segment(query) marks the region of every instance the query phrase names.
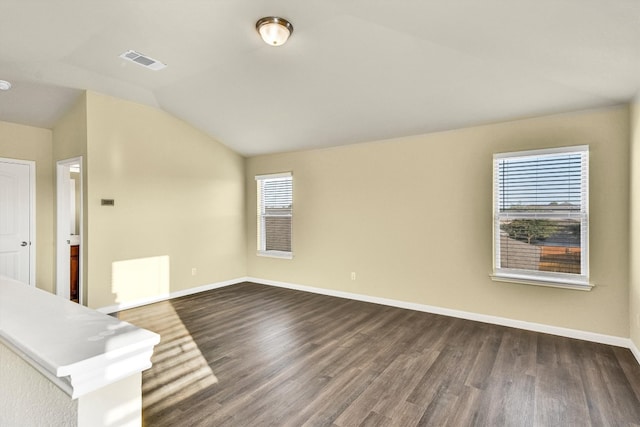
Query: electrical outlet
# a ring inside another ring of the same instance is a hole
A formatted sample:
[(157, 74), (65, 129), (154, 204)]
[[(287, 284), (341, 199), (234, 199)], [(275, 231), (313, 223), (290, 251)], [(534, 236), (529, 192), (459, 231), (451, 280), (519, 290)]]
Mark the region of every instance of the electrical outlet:
[(351, 272), (351, 280), (354, 280), (355, 282), (356, 278), (356, 272)]
[(195, 267), (191, 269), (191, 272), (192, 276), (196, 276), (197, 274), (197, 267), (196, 269)]

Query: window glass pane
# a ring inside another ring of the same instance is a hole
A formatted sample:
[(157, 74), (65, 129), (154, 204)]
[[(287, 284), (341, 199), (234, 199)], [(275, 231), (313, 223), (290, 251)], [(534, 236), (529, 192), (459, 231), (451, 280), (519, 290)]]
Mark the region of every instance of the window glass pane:
[(581, 225), (579, 220), (537, 219), (501, 219), (500, 224), (500, 267), (505, 268), (562, 273), (581, 274)]
[(265, 216), (265, 250), (269, 251), (271, 250), (289, 252), (291, 251), (291, 217), (281, 216)]
[(530, 156), (517, 158), (501, 159), (499, 167), (500, 178), (499, 183), (500, 204), (499, 208), (501, 212), (513, 210), (541, 211), (580, 211), (582, 193), (581, 189), (582, 175), (582, 158), (581, 153), (567, 155)]
[(265, 180), (263, 184), (264, 199), (265, 210), (273, 209), (281, 209), (285, 208), (290, 209), (292, 204), (292, 182), (290, 178), (285, 178), (283, 179)]
[(494, 155), (494, 240), (495, 256), (494, 275), (521, 279), (526, 280), (588, 286), (588, 146), (580, 146), (555, 149), (499, 154)]
[(275, 176), (264, 175), (256, 178), (258, 189), (258, 250), (264, 252), (291, 252), (292, 199), (292, 177), (279, 174)]

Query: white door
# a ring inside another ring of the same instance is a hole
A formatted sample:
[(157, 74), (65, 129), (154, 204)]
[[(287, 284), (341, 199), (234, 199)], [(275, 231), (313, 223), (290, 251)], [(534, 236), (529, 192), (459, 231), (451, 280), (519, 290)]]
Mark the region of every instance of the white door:
[(31, 232), (30, 228), (31, 216), (31, 168), (30, 164), (8, 162), (0, 160), (0, 274), (28, 284), (33, 284), (34, 280), (31, 273)]

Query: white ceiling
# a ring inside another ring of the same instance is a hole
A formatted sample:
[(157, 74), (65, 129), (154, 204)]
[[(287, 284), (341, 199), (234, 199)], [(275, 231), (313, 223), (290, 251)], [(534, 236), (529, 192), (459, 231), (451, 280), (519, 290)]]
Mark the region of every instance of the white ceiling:
[[(10, 80), (15, 86), (10, 92), (0, 92), (0, 120), (50, 128), (85, 88), (157, 107), (185, 120), (243, 155), (251, 155), (337, 145), (412, 135), (510, 119), (610, 105), (628, 101), (638, 92), (640, 84), (640, 0), (271, 0), (0, 0), (0, 79)], [(259, 17), (278, 15), (292, 21), (295, 33), (286, 45), (274, 48), (262, 43), (254, 27)], [(130, 48), (168, 64), (163, 71), (152, 71), (117, 57)]]

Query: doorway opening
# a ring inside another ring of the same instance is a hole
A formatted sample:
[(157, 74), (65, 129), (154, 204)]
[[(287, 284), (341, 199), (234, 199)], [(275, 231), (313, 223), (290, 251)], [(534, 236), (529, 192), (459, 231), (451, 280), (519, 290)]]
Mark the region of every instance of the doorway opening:
[(56, 253), (56, 295), (83, 304), (83, 270), (82, 266), (83, 230), (83, 174), (82, 157), (57, 161), (57, 178), (56, 182), (57, 196), (56, 210), (57, 214)]

